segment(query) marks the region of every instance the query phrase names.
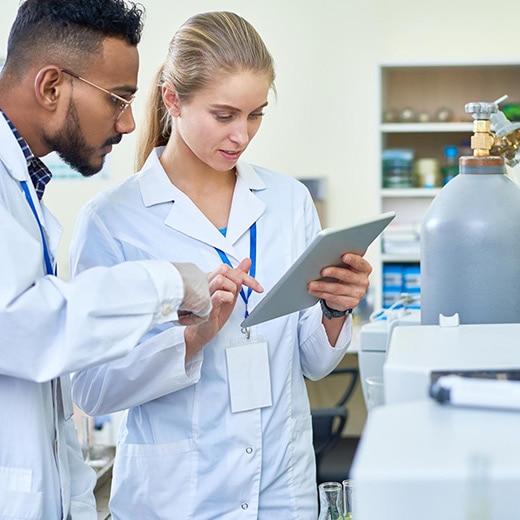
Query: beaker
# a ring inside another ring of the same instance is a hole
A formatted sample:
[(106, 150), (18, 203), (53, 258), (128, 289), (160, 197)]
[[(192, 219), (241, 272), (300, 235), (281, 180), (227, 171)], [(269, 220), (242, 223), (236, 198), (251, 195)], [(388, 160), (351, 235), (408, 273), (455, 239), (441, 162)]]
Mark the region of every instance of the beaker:
[(318, 485), (320, 510), (318, 520), (342, 520), (343, 502), (342, 484), (339, 482), (325, 482)]

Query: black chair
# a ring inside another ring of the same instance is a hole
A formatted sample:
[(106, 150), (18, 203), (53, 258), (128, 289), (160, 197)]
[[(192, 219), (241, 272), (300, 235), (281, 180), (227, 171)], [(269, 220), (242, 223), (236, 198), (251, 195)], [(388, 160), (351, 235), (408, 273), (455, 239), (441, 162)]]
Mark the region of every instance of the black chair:
[[(357, 368), (336, 368), (327, 378), (333, 377), (338, 380), (337, 384), (345, 388), (340, 397), (331, 407), (317, 408), (311, 409), (313, 432), (313, 439), (316, 461), (318, 483), (326, 481), (340, 481), (348, 477), (351, 463), (360, 437), (342, 437), (342, 433), (348, 420), (348, 410), (346, 405), (354, 390), (359, 378), (359, 372)], [(347, 380), (346, 386), (342, 384), (342, 378)]]

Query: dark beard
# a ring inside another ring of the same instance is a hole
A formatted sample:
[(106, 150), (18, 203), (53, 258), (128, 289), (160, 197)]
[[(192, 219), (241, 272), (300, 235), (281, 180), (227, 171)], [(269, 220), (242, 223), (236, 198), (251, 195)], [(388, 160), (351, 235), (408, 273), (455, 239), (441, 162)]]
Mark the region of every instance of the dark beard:
[[(46, 145), (56, 152), (62, 160), (85, 177), (90, 177), (102, 170), (103, 164), (94, 166), (89, 163), (89, 150), (81, 130), (79, 118), (76, 107), (71, 100), (69, 107), (66, 123), (64, 127), (57, 132), (54, 136), (44, 135), (43, 139)], [(121, 135), (109, 140), (105, 145), (117, 144), (121, 139)]]

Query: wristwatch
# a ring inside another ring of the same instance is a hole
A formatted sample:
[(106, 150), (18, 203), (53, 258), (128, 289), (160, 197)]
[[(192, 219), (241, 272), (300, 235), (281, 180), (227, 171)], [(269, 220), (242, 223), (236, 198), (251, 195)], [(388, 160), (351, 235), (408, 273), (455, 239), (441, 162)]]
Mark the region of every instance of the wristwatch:
[(327, 305), (324, 299), (320, 299), (321, 308), (324, 315), (327, 319), (330, 319), (342, 317), (353, 312), (353, 309), (349, 309), (342, 311), (333, 309), (327, 306)]

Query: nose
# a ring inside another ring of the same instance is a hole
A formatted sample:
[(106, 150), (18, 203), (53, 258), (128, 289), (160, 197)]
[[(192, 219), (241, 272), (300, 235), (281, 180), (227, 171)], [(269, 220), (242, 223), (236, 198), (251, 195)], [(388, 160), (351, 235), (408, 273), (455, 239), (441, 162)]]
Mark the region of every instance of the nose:
[(135, 120), (133, 114), (132, 108), (131, 106), (127, 108), (115, 122), (115, 127), (117, 132), (121, 134), (126, 134), (130, 133), (134, 131), (136, 126)]
[(240, 147), (245, 147), (249, 143), (250, 139), (250, 133), (249, 124), (247, 120), (242, 120), (240, 119), (235, 122), (232, 127), (230, 132), (229, 139)]

